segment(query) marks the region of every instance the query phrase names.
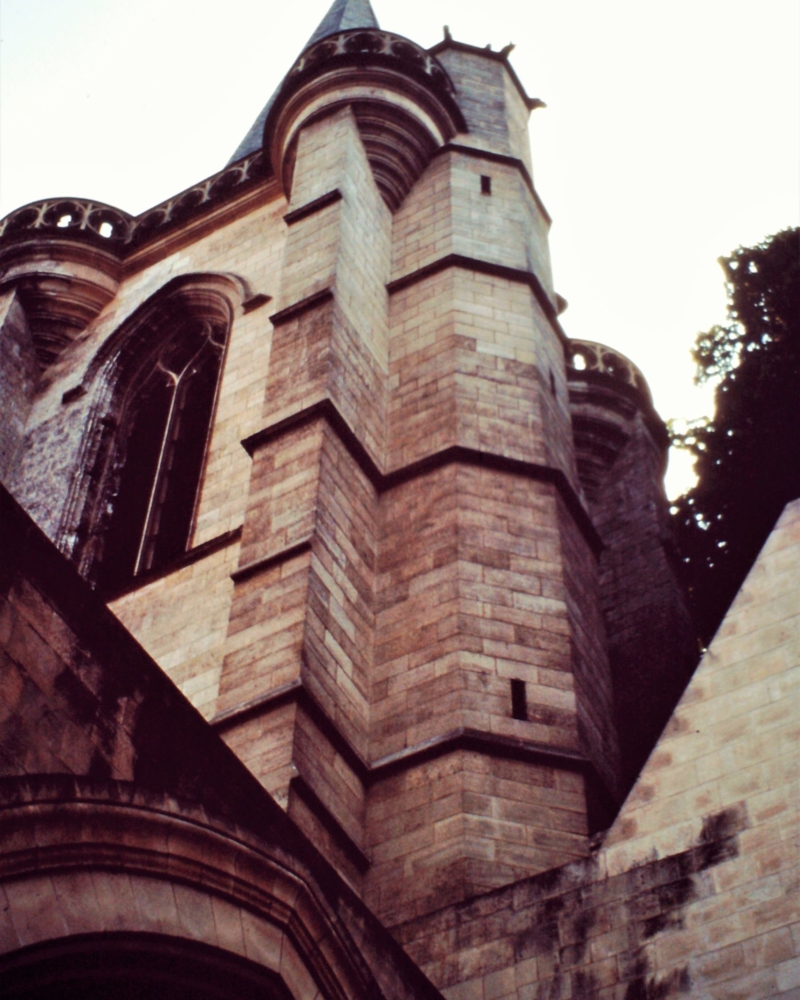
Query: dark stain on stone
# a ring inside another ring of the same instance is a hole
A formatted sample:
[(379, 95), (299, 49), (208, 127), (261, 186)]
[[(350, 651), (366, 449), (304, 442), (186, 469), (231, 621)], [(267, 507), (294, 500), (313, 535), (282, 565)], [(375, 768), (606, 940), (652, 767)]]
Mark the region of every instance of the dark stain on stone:
[(738, 841), (734, 838), (727, 839), (702, 845), (697, 852), (697, 871), (701, 871), (738, 856)]
[(596, 996), (597, 984), (595, 976), (590, 972), (577, 971), (573, 977), (573, 995), (576, 1000), (591, 1000)]
[[(697, 841), (686, 850), (650, 862), (599, 882), (589, 861), (544, 872), (491, 895), (491, 919), (497, 923), (496, 937), (514, 936), (514, 953), (517, 963), (536, 956), (548, 970), (546, 980), (540, 983), (528, 1000), (557, 1000), (569, 996), (595, 1000), (608, 990), (590, 976), (588, 945), (598, 935), (624, 926), (626, 937), (621, 935), (623, 950), (617, 954), (618, 994), (622, 1000), (662, 1000), (692, 993), (688, 968), (661, 974), (649, 967), (645, 944), (661, 934), (668, 934), (683, 927), (688, 906), (713, 892), (713, 880), (706, 870), (738, 854), (738, 834), (747, 827), (747, 814), (742, 804), (705, 817)], [(513, 930), (503, 912), (506, 906), (513, 916)], [(474, 900), (469, 904), (471, 917), (477, 904)]]
[(586, 942), (589, 932), (595, 923), (594, 916), (592, 911), (583, 911), (578, 916), (575, 922), (575, 929), (578, 941), (583, 944), (585, 949)]
[(658, 887), (657, 891), (659, 903), (662, 911), (670, 911), (682, 906), (691, 900), (695, 894), (694, 883), (690, 876)]
[[(637, 946), (660, 933), (683, 927), (686, 906), (703, 893), (704, 882), (699, 873), (738, 854), (737, 834), (746, 827), (746, 815), (741, 807), (733, 807), (706, 817), (696, 845), (681, 853), (656, 861), (622, 877), (636, 894), (630, 898), (631, 944), (633, 949), (623, 961), (621, 970), (628, 983), (624, 1000), (661, 1000), (690, 992), (690, 977), (687, 968), (674, 971), (664, 980), (650, 972), (647, 958)], [(565, 973), (569, 972), (575, 997), (591, 998), (597, 995), (597, 986), (582, 968), (586, 961), (586, 949), (596, 921), (596, 911), (578, 909), (586, 903), (585, 893), (568, 892), (539, 906), (531, 927), (517, 938), (515, 951), (519, 960), (536, 955), (552, 954), (560, 917), (561, 923), (561, 940), (569, 943), (560, 949), (554, 978), (541, 995), (543, 1000), (561, 996)]]
[(745, 818), (741, 807), (731, 807), (705, 817), (700, 836), (700, 843), (713, 843), (732, 837), (743, 830), (745, 826)]
[(557, 978), (539, 986), (536, 993), (535, 1000), (563, 1000), (568, 995), (564, 989), (562, 977), (558, 976)]
[(629, 984), (625, 993), (624, 1000), (648, 1000), (648, 996), (646, 978), (649, 968), (649, 964), (646, 956), (640, 955), (636, 961), (633, 970), (634, 979)]
[(661, 913), (651, 918), (645, 920), (643, 926), (643, 940), (647, 940), (663, 930), (681, 924), (682, 926), (682, 920), (678, 921), (674, 920), (673, 915), (668, 913)]
[(704, 818), (700, 839), (700, 844), (696, 851), (696, 871), (701, 871), (730, 859), (738, 855), (738, 842), (735, 836), (746, 827), (746, 818), (743, 808), (739, 806), (726, 809)]
[(519, 962), (534, 957), (553, 953), (557, 949), (559, 942), (559, 936), (558, 917), (564, 905), (563, 899), (558, 898), (546, 900), (530, 926), (516, 935), (513, 943), (515, 960)]
[[(561, 949), (559, 956), (561, 968), (570, 969), (583, 964), (585, 957), (590, 933), (596, 922), (594, 910), (580, 910), (565, 929), (562, 924), (562, 930), (566, 930), (566, 935), (562, 934), (561, 938), (572, 942)], [(575, 906), (579, 905), (580, 895), (571, 893)]]
[(687, 967), (675, 970), (664, 980), (659, 980), (655, 977), (647, 977), (648, 965), (646, 958), (642, 957), (639, 963), (637, 977), (628, 986), (623, 1000), (665, 1000), (669, 997), (688, 993), (691, 986), (691, 980)]
[(543, 893), (547, 893), (556, 888), (561, 877), (561, 869), (557, 868), (553, 868), (535, 876), (535, 884), (538, 890)]
[(683, 968), (674, 971), (670, 977), (673, 981), (673, 989), (678, 993), (688, 994), (691, 989), (691, 979), (688, 967), (684, 966)]
[(98, 700), (81, 682), (70, 670), (64, 670), (56, 677), (54, 685), (57, 692), (66, 702), (75, 721), (81, 725), (87, 725), (95, 719), (98, 709)]
[(660, 913), (655, 916), (644, 921), (642, 939), (647, 940), (671, 925), (670, 914), (666, 913)]

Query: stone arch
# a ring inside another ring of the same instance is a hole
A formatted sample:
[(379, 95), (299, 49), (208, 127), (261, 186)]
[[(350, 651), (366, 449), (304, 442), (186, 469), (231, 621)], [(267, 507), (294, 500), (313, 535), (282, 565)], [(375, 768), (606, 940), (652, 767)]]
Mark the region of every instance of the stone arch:
[(0, 958), (0, 982), (6, 995), (21, 1000), (143, 1000), (222, 1000), (258, 997), (264, 1000), (292, 1000), (292, 995), (279, 975), (240, 955), (197, 941), (155, 933), (103, 932), (75, 935), (30, 946)]
[(76, 563), (82, 573), (108, 595), (145, 572), (163, 568), (181, 556), (188, 548), (230, 329), (247, 291), (242, 281), (230, 275), (190, 273), (172, 280), (140, 306), (100, 348), (88, 368), (80, 390), (90, 395), (87, 420), (72, 484), (58, 531), (57, 543)]
[[(139, 971), (139, 979), (151, 981), (155, 991), (141, 995), (158, 1000), (163, 985), (165, 1000), (184, 1000), (180, 992), (165, 990), (171, 981), (182, 989), (204, 982), (209, 989), (196, 995), (205, 1000), (258, 996), (270, 1000), (343, 1000), (380, 997), (382, 992), (360, 958), (354, 942), (307, 868), (284, 846), (259, 837), (190, 803), (129, 785), (76, 780), (69, 795), (55, 798), (57, 783), (29, 784), (23, 796), (4, 804), (4, 830), (0, 840), (0, 993), (28, 1000), (70, 1000), (85, 993), (67, 991), (70, 985), (115, 979), (137, 962), (150, 964)], [(15, 993), (10, 987), (20, 984), (44, 985), (63, 985), (63, 991)], [(224, 991), (226, 974), (229, 986), (248, 984), (262, 992)], [(170, 973), (170, 956), (178, 966)], [(134, 992), (123, 1000), (140, 1000)], [(190, 968), (193, 956), (201, 968)]]

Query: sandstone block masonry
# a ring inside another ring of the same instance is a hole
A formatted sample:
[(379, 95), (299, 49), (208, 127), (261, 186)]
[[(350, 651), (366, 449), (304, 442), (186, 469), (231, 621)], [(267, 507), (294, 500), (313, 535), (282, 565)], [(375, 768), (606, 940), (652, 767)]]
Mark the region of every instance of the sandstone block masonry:
[[(547, 246), (549, 218), (533, 186), (525, 123), (532, 106), (504, 55), (449, 41), (427, 52), (372, 26), (313, 41), (265, 112), (262, 144), (204, 183), (135, 220), (106, 206), (61, 202), (15, 216), (0, 243), (0, 262), (16, 284), (2, 286), (0, 355), (17, 417), (2, 433), (2, 468), (13, 493), (89, 579), (95, 581), (115, 514), (143, 490), (142, 520), (131, 551), (151, 550), (171, 515), (177, 465), (185, 452), (197, 455), (197, 495), (186, 486), (188, 544), (179, 558), (144, 569), (137, 555), (125, 585), (106, 595), (112, 608), (255, 776), (386, 925), (401, 924), (589, 856), (590, 839), (618, 810), (631, 774), (620, 757), (619, 691), (637, 671), (643, 689), (648, 631), (667, 605), (678, 629), (663, 628), (663, 673), (682, 640), (681, 598), (664, 563), (664, 540), (638, 510), (642, 496), (658, 508), (662, 440), (623, 450), (625, 462), (607, 461), (599, 500), (584, 457), (597, 444), (575, 438), (577, 397), (570, 345), (559, 325)], [(212, 343), (223, 374), (205, 387), (210, 420), (190, 427), (194, 390), (175, 390), (155, 454), (157, 407), (137, 409), (142, 393), (161, 391), (162, 346), (184, 337)], [(658, 594), (638, 606), (631, 596), (647, 581), (648, 568), (626, 575), (628, 545), (661, 573)], [(642, 393), (628, 400), (630, 427), (661, 425)], [(56, 296), (40, 272), (44, 258), (72, 297)], [(613, 520), (617, 484), (632, 508)], [(141, 483), (129, 475), (133, 454), (141, 465)]]
[(0, 474), (17, 500), (0, 488), (0, 994), (39, 996), (66, 983), (95, 995), (123, 980), (153, 995), (399, 1000), (596, 1000), (794, 998), (800, 994), (798, 850), (798, 505), (790, 505), (673, 714), (693, 662), (685, 609), (675, 576), (661, 482), (667, 439), (640, 372), (612, 349), (563, 336), (547, 251), (548, 217), (534, 188), (525, 126), (532, 107), (504, 54), (445, 40), (428, 51), (379, 27), (367, 0), (337, 0), (226, 169), (138, 217), (74, 198), (22, 207), (0, 223)]
[[(584, 854), (589, 830), (585, 785), (602, 801), (617, 797), (619, 765), (596, 574), (597, 538), (578, 498), (561, 337), (542, 276), (519, 269), (536, 229), (515, 224), (498, 240), (512, 204), (520, 218), (540, 212), (518, 166), (503, 160), (492, 195), (481, 194), (480, 152), (494, 170), (492, 138), (463, 152), (444, 150), (417, 182), (393, 222), (372, 175), (355, 114), (345, 108), (302, 129), (294, 152), (292, 193), (261, 430), (247, 442), (254, 459), (219, 694), (220, 725), (264, 782), (322, 838), (338, 827), (341, 852), (363, 869), (357, 880), (373, 908), (390, 922), (428, 909), (442, 894), (460, 898)], [(525, 787), (556, 789), (533, 831), (524, 832), (516, 805)], [(293, 741), (293, 748), (264, 754), (265, 719), (277, 713), (268, 730)], [(525, 685), (526, 718), (512, 718), (511, 681)], [(416, 788), (436, 786), (436, 807), (417, 810)], [(400, 826), (384, 811), (387, 797), (404, 817)], [(287, 717), (288, 686), (297, 707)]]
[(0, 862), (0, 994), (5, 996), (119, 995), (121, 981), (129, 994), (143, 996), (272, 996), (282, 998), (441, 1000), (437, 992), (295, 825), (7, 493), (0, 487)]
[(800, 500), (788, 505), (689, 685), (614, 824), (588, 858), (405, 923), (395, 930), (404, 946), (448, 998), (591, 998), (595, 1000), (688, 996), (704, 1000), (795, 998), (800, 990), (800, 753), (800, 617), (796, 608), (800, 579)]

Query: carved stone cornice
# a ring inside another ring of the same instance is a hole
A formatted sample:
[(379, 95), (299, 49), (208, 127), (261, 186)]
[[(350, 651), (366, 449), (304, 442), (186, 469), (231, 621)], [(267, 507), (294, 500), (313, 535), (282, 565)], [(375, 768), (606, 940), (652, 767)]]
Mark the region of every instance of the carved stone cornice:
[(621, 353), (600, 343), (577, 339), (570, 339), (567, 344), (567, 360), (568, 376), (571, 381), (588, 376), (593, 379), (599, 376), (629, 390), (634, 390), (638, 402), (646, 409), (652, 409), (652, 398), (648, 384), (640, 369)]
[(129, 240), (134, 217), (123, 211), (102, 203), (74, 198), (56, 198), (43, 200), (20, 207), (0, 221), (0, 242), (29, 238), (33, 235), (49, 233), (61, 237), (97, 242), (100, 247), (123, 247)]
[(265, 179), (269, 172), (261, 150), (227, 166), (219, 172), (141, 214), (134, 219), (129, 243), (132, 250), (184, 224), (230, 200), (236, 198)]
[(296, 139), (301, 127), (345, 105), (352, 108), (375, 180), (389, 209), (396, 210), (437, 149), (468, 128), (454, 97), (454, 88), (447, 73), (435, 57), (406, 38), (376, 29), (356, 29), (333, 34), (304, 50), (287, 75), (271, 107), (264, 126), (263, 149), (287, 193), (291, 188)]

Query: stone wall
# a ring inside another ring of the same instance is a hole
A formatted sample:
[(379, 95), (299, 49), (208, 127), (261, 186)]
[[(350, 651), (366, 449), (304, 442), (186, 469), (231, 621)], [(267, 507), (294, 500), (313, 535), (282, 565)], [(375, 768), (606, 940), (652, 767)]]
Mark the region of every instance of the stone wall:
[(3, 409), (3, 419), (0, 428), (0, 481), (5, 481), (15, 463), (18, 450), (24, 438), (25, 428), (38, 375), (33, 343), (24, 310), (14, 290), (0, 294), (0, 397)]
[(281, 997), (371, 998), (436, 1000), (440, 996), (292, 822), (5, 491), (0, 489), (0, 993), (29, 996), (35, 990), (92, 995), (117, 992), (120, 973), (148, 995), (227, 996), (257, 989)]
[(800, 996), (800, 746), (800, 619), (796, 601), (800, 582), (800, 500), (788, 506), (742, 588), (613, 826), (597, 844), (591, 857), (396, 927), (398, 939), (450, 1000), (585, 998), (630, 1000), (690, 996), (695, 1000)]
[[(0, 438), (0, 463), (17, 498), (65, 553), (78, 553), (87, 508), (102, 523), (104, 463), (114, 454), (113, 360), (163, 332), (172, 299), (230, 330), (189, 548), (183, 557), (115, 595), (112, 618), (5, 495), (8, 530), (0, 634), (5, 645), (0, 703), (0, 806), (9, 818), (0, 929), (9, 950), (107, 930), (192, 937), (260, 964), (298, 996), (439, 996), (362, 904), (366, 902), (453, 1000), (777, 996), (797, 991), (796, 594), (798, 510), (788, 511), (610, 831), (601, 839), (686, 678), (686, 618), (670, 562), (661, 477), (663, 434), (640, 375), (614, 352), (594, 345), (598, 370), (578, 379), (558, 316), (547, 248), (548, 217), (533, 187), (525, 124), (532, 107), (504, 55), (446, 40), (428, 54), (387, 34), (367, 32), (322, 45), (280, 93), (267, 148), (137, 219), (73, 200), (14, 215), (3, 250), (25, 270), (37, 259), (94, 260), (77, 306), (35, 283), (35, 303), (62, 325), (31, 333), (12, 293), (0, 300), (0, 359), (15, 414)], [(62, 847), (80, 860), (68, 874), (41, 865)], [(47, 367), (33, 388), (31, 335)], [(22, 843), (40, 821), (36, 851)]]
[[(101, 480), (115, 432), (113, 414), (101, 409), (113, 387), (108, 364), (134, 336), (158, 336), (160, 308), (184, 282), (214, 301), (231, 328), (189, 550), (183, 558), (115, 595), (110, 607), (198, 707), (237, 756), (385, 921), (393, 924), (587, 856), (592, 832), (605, 826), (620, 804), (623, 788), (601, 594), (602, 540), (590, 516), (578, 474), (565, 357), (569, 345), (558, 321), (547, 247), (549, 219), (533, 187), (524, 124), (531, 106), (503, 55), (447, 42), (437, 50), (454, 75), (455, 99), (439, 74), (438, 97), (415, 88), (429, 83), (393, 61), (395, 76), (359, 76), (369, 57), (340, 59), (341, 85), (360, 96), (345, 104), (329, 76), (293, 78), (265, 155), (280, 178), (267, 175), (198, 216), (158, 238), (126, 251), (120, 260), (118, 292), (64, 349), (41, 383), (13, 484), (22, 502), (66, 552), (75, 552), (89, 496), (103, 515)], [(402, 156), (418, 144), (405, 202), (391, 212), (380, 157)], [(101, 445), (87, 444), (86, 427), (103, 427)], [(420, 122), (408, 124), (412, 98), (420, 101)], [(358, 35), (353, 45), (387, 43)], [(434, 131), (420, 140), (424, 120)]]

